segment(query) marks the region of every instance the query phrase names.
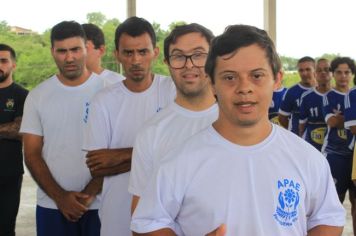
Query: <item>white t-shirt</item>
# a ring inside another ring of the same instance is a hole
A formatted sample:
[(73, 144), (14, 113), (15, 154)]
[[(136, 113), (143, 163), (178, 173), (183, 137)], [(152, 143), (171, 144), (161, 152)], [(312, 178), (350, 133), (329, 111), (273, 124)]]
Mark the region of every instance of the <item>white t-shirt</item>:
[(116, 72), (106, 69), (104, 69), (99, 75), (104, 81), (104, 86), (107, 87), (121, 81), (125, 79), (126, 78), (122, 75)]
[(176, 231), (178, 235), (194, 236), (207, 234), (225, 222), (227, 226), (227, 236), (245, 235), (262, 236), (266, 235), (281, 236), (306, 235), (308, 230), (318, 225), (342, 226), (345, 222), (345, 211), (339, 201), (326, 159), (314, 148), (298, 137), (283, 128), (273, 125), (273, 129), (270, 135), (259, 144), (251, 146), (241, 146), (231, 143), (220, 135), (212, 126), (188, 139), (184, 144), (167, 155), (155, 175), (150, 181), (142, 196), (133, 216), (131, 229), (139, 233), (148, 232), (169, 227)]
[(154, 170), (159, 164), (162, 157), (169, 151), (176, 146), (182, 143), (189, 137), (213, 123), (218, 118), (218, 106), (215, 104), (209, 108), (203, 111), (192, 111), (184, 108), (175, 103), (172, 103), (151, 119), (148, 121), (137, 136), (135, 143), (133, 152), (129, 186), (129, 192), (140, 197), (147, 183), (152, 175)]
[[(135, 93), (128, 90), (122, 82), (117, 83), (99, 92), (94, 98), (90, 106), (90, 113), (87, 125), (85, 129), (83, 149), (88, 150), (94, 150), (106, 148), (112, 149), (132, 147), (136, 136), (145, 121), (146, 121), (168, 104), (173, 102), (175, 95), (175, 88), (171, 78), (156, 75), (151, 86), (145, 92)], [(117, 175), (104, 178), (103, 190), (100, 198), (101, 202), (99, 210), (99, 214), (101, 221), (101, 236), (116, 235), (124, 236), (132, 234), (129, 228), (131, 216), (130, 217), (131, 196), (128, 192), (129, 173)]]
[[(20, 132), (43, 136), (43, 142), (42, 156), (55, 180), (61, 187), (68, 191), (82, 191), (91, 178), (90, 172), (85, 162), (85, 153), (81, 148), (83, 140), (83, 125), (87, 119), (89, 103), (92, 98), (104, 85), (103, 80), (93, 73), (85, 83), (74, 87), (64, 85), (58, 80), (57, 76), (53, 76), (40, 84), (30, 92), (26, 100), (24, 110)], [(39, 187), (37, 194), (37, 205), (47, 208), (57, 209), (55, 202)], [(90, 207), (92, 209), (98, 209), (99, 204), (96, 200)]]

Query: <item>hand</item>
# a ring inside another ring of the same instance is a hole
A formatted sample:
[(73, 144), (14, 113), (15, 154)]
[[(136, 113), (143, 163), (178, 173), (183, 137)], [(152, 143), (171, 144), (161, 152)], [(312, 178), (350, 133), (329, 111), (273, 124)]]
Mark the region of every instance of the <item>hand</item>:
[(206, 236), (225, 236), (226, 232), (226, 226), (225, 224), (221, 224), (220, 226), (213, 231), (207, 234)]
[(91, 171), (90, 172), (93, 178), (98, 177), (102, 177), (116, 175), (128, 172), (131, 170), (131, 161), (128, 161), (124, 162), (119, 165), (117, 165), (113, 167), (107, 168), (103, 168)]
[(92, 203), (95, 199), (96, 197), (97, 196), (90, 195), (89, 194), (87, 198), (81, 198), (77, 200), (83, 205), (88, 208)]
[(61, 194), (61, 196), (57, 199), (55, 201), (59, 210), (60, 210), (67, 220), (74, 222), (78, 221), (81, 217), (88, 209), (85, 205), (80, 202), (89, 198), (89, 195), (78, 192), (69, 191), (65, 191), (65, 192)]
[(105, 168), (109, 168), (120, 164), (126, 161), (131, 159), (132, 148), (123, 148), (121, 149), (102, 149), (91, 151), (88, 152), (86, 156), (87, 158), (86, 163), (91, 172), (92, 171), (93, 171)]

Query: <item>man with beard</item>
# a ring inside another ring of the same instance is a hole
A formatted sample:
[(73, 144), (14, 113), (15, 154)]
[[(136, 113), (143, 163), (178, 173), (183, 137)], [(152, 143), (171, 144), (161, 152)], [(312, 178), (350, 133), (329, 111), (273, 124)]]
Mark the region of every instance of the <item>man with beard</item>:
[(23, 165), (21, 136), (19, 135), (19, 131), (23, 110), (23, 105), (28, 92), (28, 91), (13, 81), (13, 72), (16, 67), (16, 55), (14, 49), (5, 44), (0, 44), (0, 187), (1, 191), (0, 198), (0, 235), (5, 236), (10, 236), (15, 235), (15, 230), (16, 218), (19, 206), (22, 180), (22, 176), (24, 172)]
[(89, 151), (87, 155), (87, 164), (93, 176), (99, 179), (105, 176), (99, 212), (101, 223), (101, 236), (131, 236), (130, 226), (130, 209), (132, 196), (128, 193), (129, 172), (131, 164), (132, 149), (135, 138), (143, 123), (167, 105), (172, 102), (175, 96), (174, 84), (170, 78), (152, 73), (152, 65), (159, 53), (159, 49), (156, 45), (156, 36), (152, 25), (143, 18), (131, 17), (118, 26), (115, 34), (116, 58), (123, 65), (126, 79), (103, 90), (96, 95), (91, 103), (87, 126), (85, 127), (83, 149)]
[(86, 40), (85, 33), (81, 25), (73, 21), (64, 21), (52, 27), (51, 36), (51, 52), (58, 69), (58, 73), (40, 84), (32, 90), (26, 100), (23, 119), (20, 130), (23, 135), (24, 141), (25, 161), (33, 177), (38, 184), (36, 217), (37, 227), (37, 235), (42, 236), (52, 235), (59, 236), (75, 236), (79, 235), (92, 236), (100, 235), (100, 223), (97, 212), (98, 202), (95, 196), (101, 184), (91, 180), (90, 174), (84, 162), (86, 153), (82, 151), (83, 133), (82, 128), (87, 119), (89, 102), (95, 93), (104, 86), (103, 80), (95, 74), (88, 71), (85, 65), (86, 61)]
[(177, 96), (174, 102), (147, 122), (138, 135), (134, 147), (132, 161), (132, 168), (130, 176), (129, 192), (133, 194), (132, 207), (133, 212), (155, 168), (159, 165), (162, 160), (161, 158), (170, 150), (181, 143), (190, 136), (206, 127), (216, 120), (218, 115), (218, 108), (215, 102), (215, 98), (212, 92), (210, 81), (204, 70), (204, 68), (209, 49), (210, 42), (213, 37), (211, 31), (200, 25), (194, 23), (192, 24), (176, 26), (164, 41), (164, 50), (165, 62), (168, 66), (173, 80), (176, 86)]

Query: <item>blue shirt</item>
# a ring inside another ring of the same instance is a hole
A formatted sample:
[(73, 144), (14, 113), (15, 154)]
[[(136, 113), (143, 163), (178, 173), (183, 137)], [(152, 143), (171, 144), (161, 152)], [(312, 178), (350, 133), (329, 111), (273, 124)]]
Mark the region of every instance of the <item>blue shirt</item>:
[[(352, 151), (349, 146), (351, 145), (352, 141), (352, 136), (350, 131), (346, 129), (342, 128), (342, 129), (337, 128), (328, 126), (328, 127), (324, 142), (322, 149), (322, 152), (329, 154), (335, 154), (351, 158), (352, 156)], [(323, 112), (325, 119), (325, 123), (331, 116), (335, 115), (335, 111), (339, 111), (341, 115), (344, 115), (345, 108), (344, 103), (345, 105), (345, 96), (346, 94), (333, 89), (327, 93), (324, 97), (323, 104)]]
[(273, 92), (273, 95), (272, 102), (269, 109), (269, 119), (272, 123), (277, 124), (279, 125), (278, 114), (281, 102), (282, 102), (283, 97), (287, 90), (287, 88), (283, 87)]
[[(345, 109), (344, 114), (345, 128), (349, 128), (352, 126), (356, 126), (356, 87), (354, 87), (346, 94), (345, 99)], [(353, 140), (355, 140), (355, 136), (354, 134)], [(354, 141), (352, 145), (353, 146), (354, 145)]]
[(306, 91), (310, 89), (310, 88), (305, 87), (298, 83), (288, 89), (283, 98), (279, 111), (280, 114), (286, 116), (291, 116), (288, 129), (292, 131), (294, 133), (298, 135), (299, 135), (298, 129), (299, 127), (299, 121), (300, 103), (300, 99), (302, 94)]
[(311, 144), (320, 151), (322, 147), (324, 140), (325, 134), (327, 127), (323, 114), (323, 98), (324, 94), (319, 93), (317, 90), (313, 89), (307, 91), (303, 93), (301, 98), (300, 113), (300, 123), (305, 124), (305, 134), (304, 139)]

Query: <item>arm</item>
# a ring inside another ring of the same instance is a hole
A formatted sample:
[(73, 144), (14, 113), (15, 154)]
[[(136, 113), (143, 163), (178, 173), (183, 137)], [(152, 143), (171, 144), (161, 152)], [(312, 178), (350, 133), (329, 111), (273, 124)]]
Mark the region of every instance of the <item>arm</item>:
[(356, 126), (350, 126), (349, 128), (352, 134), (355, 135), (356, 135)]
[(288, 117), (280, 114), (279, 113), (278, 118), (280, 123), (282, 127), (285, 127), (283, 128), (288, 129), (288, 125), (289, 121)]
[(89, 151), (87, 155), (87, 162), (86, 160), (87, 165), (90, 170), (91, 174), (96, 177), (101, 176), (107, 176), (119, 174), (128, 172), (131, 168), (131, 164), (132, 148), (123, 148), (119, 149), (101, 149), (97, 150)]
[(343, 229), (343, 227), (330, 226), (324, 225), (321, 225), (317, 226), (308, 231), (308, 232), (307, 236), (341, 236)]
[(333, 128), (340, 128), (340, 129), (344, 128), (344, 116), (338, 113), (334, 114), (336, 115), (330, 117), (327, 121), (327, 125)]
[(22, 117), (16, 117), (14, 121), (12, 122), (11, 122), (0, 124), (0, 139), (4, 138), (9, 139), (21, 140), (22, 138), (22, 137), (19, 133)]
[(88, 210), (85, 206), (79, 202), (79, 199), (84, 199), (88, 197), (86, 194), (76, 192), (72, 192), (64, 190), (55, 180), (52, 175), (46, 163), (42, 157), (43, 137), (41, 136), (26, 133), (23, 135), (24, 143), (25, 162), (33, 177), (38, 184), (46, 193), (50, 198), (54, 200), (58, 208), (69, 221), (76, 221)]
[(131, 205), (131, 215), (133, 215), (134, 211), (136, 208), (140, 199), (140, 197), (136, 195), (133, 195)]
[(299, 136), (302, 137), (304, 133), (305, 129), (306, 123), (299, 123)]
[(102, 190), (103, 178), (101, 177), (96, 177), (90, 180), (90, 181), (82, 191), (82, 193), (86, 194), (90, 197), (81, 200), (81, 203), (87, 207), (89, 207), (91, 204), (95, 199), (96, 195), (100, 193)]

